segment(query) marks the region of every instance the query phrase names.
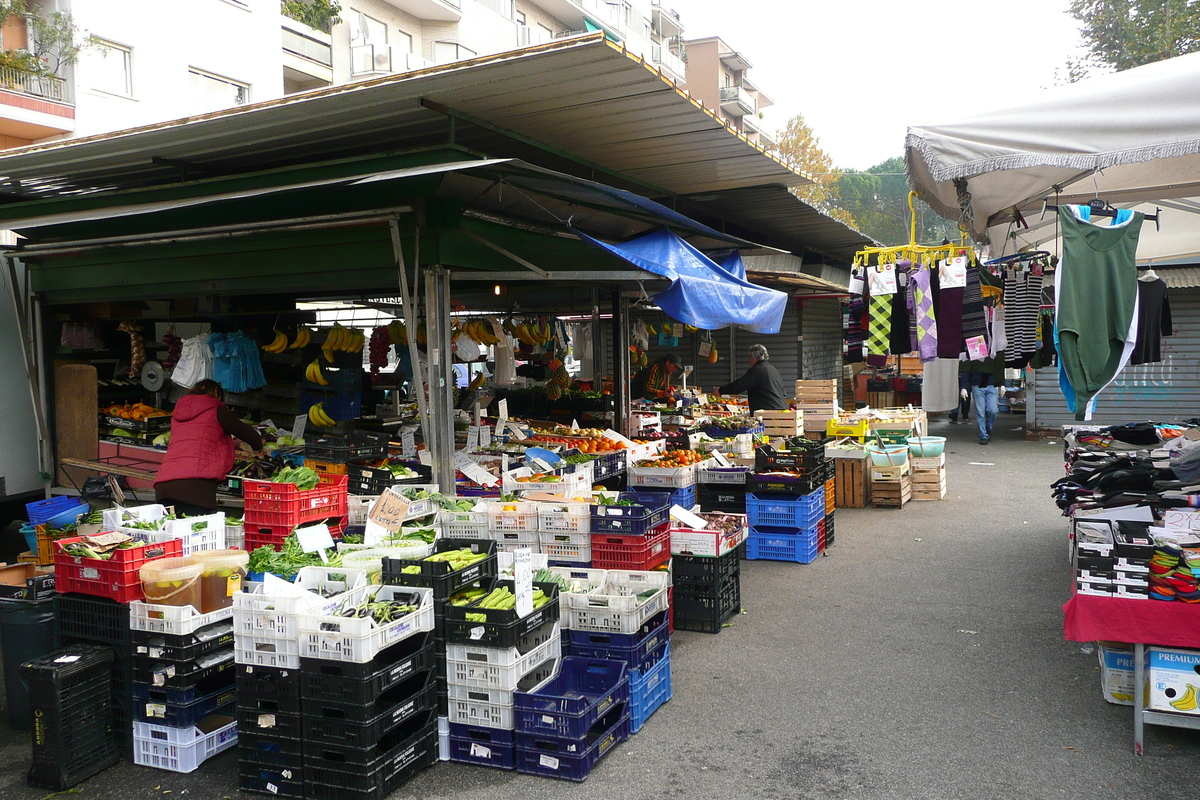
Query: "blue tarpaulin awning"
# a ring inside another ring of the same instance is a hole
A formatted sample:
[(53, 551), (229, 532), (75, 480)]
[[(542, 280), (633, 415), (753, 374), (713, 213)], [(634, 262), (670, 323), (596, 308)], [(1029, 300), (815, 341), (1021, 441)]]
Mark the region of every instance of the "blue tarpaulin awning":
[(672, 287), (654, 296), (655, 303), (673, 319), (707, 330), (736, 326), (761, 334), (778, 334), (788, 300), (786, 293), (754, 285), (728, 271), (738, 268), (729, 262), (742, 263), (737, 254), (725, 260), (729, 267), (719, 265), (672, 232), (663, 229), (619, 245), (607, 244), (578, 231), (574, 231), (580, 238), (644, 270), (672, 280)]

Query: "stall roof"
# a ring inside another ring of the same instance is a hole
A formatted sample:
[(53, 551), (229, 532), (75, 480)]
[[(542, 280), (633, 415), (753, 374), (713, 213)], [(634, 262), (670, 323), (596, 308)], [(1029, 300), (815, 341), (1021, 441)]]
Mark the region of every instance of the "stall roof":
[(816, 294), (821, 295), (849, 295), (848, 288), (843, 285), (814, 276), (801, 273), (756, 270), (750, 269), (747, 273), (747, 279), (758, 285), (770, 286), (791, 291), (797, 296)]
[[(421, 146), (457, 145), (490, 156), (512, 157), (638, 191), (692, 216), (710, 193), (719, 196), (748, 187), (771, 187), (777, 199), (786, 186), (808, 185), (811, 181), (739, 134), (641, 60), (596, 34), (533, 47), (134, 129), (8, 151), (0, 157), (0, 203), (183, 183), (203, 176), (230, 175), (339, 157), (353, 157)], [(792, 198), (791, 214), (768, 220), (738, 199), (720, 203), (723, 219), (750, 234), (762, 230), (773, 237), (772, 245), (797, 252), (813, 250), (841, 259), (868, 239)]]

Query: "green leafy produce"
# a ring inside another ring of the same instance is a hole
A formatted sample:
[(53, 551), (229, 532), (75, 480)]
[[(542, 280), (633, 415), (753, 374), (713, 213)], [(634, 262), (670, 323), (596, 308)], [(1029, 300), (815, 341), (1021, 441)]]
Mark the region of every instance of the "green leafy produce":
[[(496, 610), (505, 610), (514, 609), (516, 597), (514, 593), (506, 587), (498, 587), (472, 607)], [(535, 587), (533, 593), (533, 609), (540, 608), (548, 602), (549, 598), (542, 589)], [(471, 613), (464, 615), (468, 621), (479, 622), (486, 622), (487, 618), (485, 614)]]
[(303, 491), (314, 489), (319, 483), (319, 474), (308, 467), (285, 467), (272, 476), (271, 481), (277, 483), (291, 483)]
[(282, 578), (291, 578), (304, 566), (341, 566), (341, 555), (336, 553), (327, 553), (328, 562), (323, 562), (318, 553), (304, 553), (294, 533), (286, 538), (278, 552), (269, 546), (260, 547), (251, 552), (247, 569), (249, 572), (272, 573)]
[(601, 495), (598, 499), (596, 504), (604, 506), (633, 506), (639, 504), (627, 499), (622, 499)]

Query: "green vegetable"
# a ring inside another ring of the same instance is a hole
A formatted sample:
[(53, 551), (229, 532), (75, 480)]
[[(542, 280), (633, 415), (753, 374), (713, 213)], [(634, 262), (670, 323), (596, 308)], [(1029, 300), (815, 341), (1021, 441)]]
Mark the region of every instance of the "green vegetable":
[(269, 546), (260, 547), (251, 552), (247, 571), (252, 572), (269, 572), (284, 578), (291, 578), (304, 566), (341, 566), (341, 553), (327, 553), (328, 562), (323, 562), (318, 553), (304, 553), (294, 533), (286, 538), (278, 551)]
[(296, 485), (299, 490), (306, 491), (316, 488), (320, 481), (319, 474), (308, 467), (285, 467), (272, 476), (271, 481), (277, 483), (290, 483)]

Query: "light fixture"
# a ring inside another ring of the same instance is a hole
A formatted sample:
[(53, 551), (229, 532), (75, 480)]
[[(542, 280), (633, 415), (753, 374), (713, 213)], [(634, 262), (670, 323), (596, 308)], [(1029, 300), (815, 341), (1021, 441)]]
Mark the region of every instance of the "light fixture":
[(494, 293), (497, 297), (501, 295), (501, 288), (499, 284), (495, 284), (497, 285), (494, 285)]

